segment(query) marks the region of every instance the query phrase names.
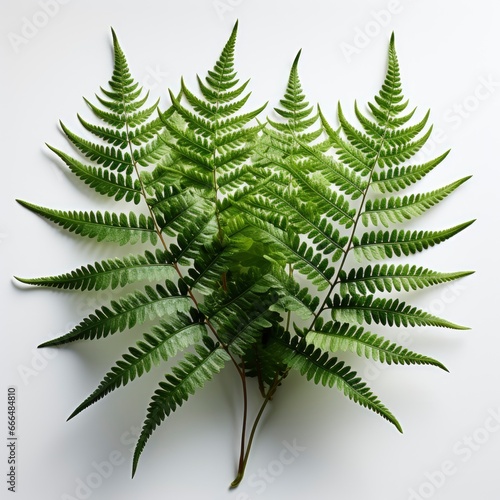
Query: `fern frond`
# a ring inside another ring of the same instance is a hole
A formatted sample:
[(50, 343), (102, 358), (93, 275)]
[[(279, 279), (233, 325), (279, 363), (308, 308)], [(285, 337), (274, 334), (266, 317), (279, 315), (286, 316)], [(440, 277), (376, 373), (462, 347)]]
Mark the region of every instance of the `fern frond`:
[(358, 237), (354, 239), (354, 251), (357, 258), (364, 257), (369, 260), (384, 259), (403, 255), (407, 256), (427, 249), (445, 241), (471, 225), (475, 221), (470, 221), (439, 231), (409, 231), (401, 230), (370, 232), (364, 233), (359, 241)]
[[(276, 227), (273, 223), (261, 220), (259, 217), (249, 217), (249, 221), (253, 229), (248, 229), (247, 234), (251, 239), (252, 235), (269, 246), (269, 253), (278, 254), (282, 254), (287, 263), (292, 264), (294, 270), (308, 278), (320, 291), (328, 288), (331, 284), (331, 280), (335, 273), (335, 270), (331, 264), (330, 260), (317, 251), (315, 247), (300, 238), (294, 231), (287, 231), (285, 227)], [(254, 216), (248, 208), (246, 214), (250, 216)], [(273, 222), (277, 223), (279, 222), (276, 218)]]
[(206, 252), (206, 245), (210, 244), (217, 232), (217, 227), (215, 217), (209, 212), (197, 215), (195, 222), (191, 221), (185, 221), (182, 228), (178, 233), (176, 242), (169, 245), (169, 251), (172, 256), (172, 262), (183, 265), (190, 265), (192, 260), (197, 259), (200, 252)]
[(354, 171), (326, 155), (317, 147), (308, 145), (303, 142), (299, 143), (304, 150), (312, 159), (303, 163), (303, 168), (312, 172), (318, 172), (322, 174), (325, 179), (333, 184), (342, 192), (349, 196), (354, 200), (362, 196), (366, 187), (366, 181)]
[(133, 171), (133, 164), (128, 152), (123, 153), (121, 149), (117, 149), (111, 146), (102, 146), (80, 137), (71, 131), (61, 122), (61, 127), (64, 132), (70, 141), (89, 159), (104, 167), (120, 172), (124, 172), (129, 176)]
[(447, 371), (444, 365), (435, 359), (413, 352), (375, 334), (366, 331), (361, 327), (347, 323), (329, 322), (324, 323), (320, 317), (316, 322), (314, 328), (308, 332), (305, 338), (307, 342), (324, 351), (334, 353), (338, 351), (351, 351), (359, 356), (389, 364), (410, 364), (433, 365)]
[(281, 152), (282, 156), (300, 156), (300, 146), (296, 139), (311, 144), (314, 140), (320, 137), (322, 131), (320, 127), (314, 130), (310, 129), (318, 122), (318, 115), (313, 115), (313, 108), (307, 100), (302, 87), (298, 71), (298, 65), (301, 54), (299, 50), (294, 60), (291, 67), (285, 92), (283, 98), (279, 100), (281, 106), (273, 108), (275, 112), (284, 119), (282, 123), (268, 118), (269, 127), (263, 130), (269, 140), (263, 143), (269, 147), (277, 153)]
[(117, 146), (121, 149), (125, 149), (128, 145), (128, 141), (126, 132), (117, 128), (111, 128), (92, 124), (87, 121), (78, 114), (77, 113), (77, 117), (79, 121), (86, 130), (90, 132), (94, 135), (102, 139), (106, 142), (113, 146)]
[(46, 347), (60, 345), (78, 340), (104, 338), (115, 333), (124, 331), (144, 322), (149, 319), (161, 317), (167, 314), (185, 313), (189, 310), (190, 300), (186, 295), (184, 290), (180, 291), (172, 282), (166, 281), (164, 286), (158, 285), (154, 288), (146, 286), (143, 292), (137, 290), (116, 301), (111, 301), (110, 306), (104, 306), (83, 320), (68, 333), (55, 339), (43, 343), (40, 347)]
[[(205, 191), (205, 197), (213, 203), (219, 227), (221, 227), (221, 219), (222, 207), (219, 202), (220, 195), (230, 196), (244, 185), (247, 174), (246, 165), (253, 151), (252, 146), (262, 125), (246, 126), (264, 109), (265, 105), (253, 111), (241, 114), (239, 112), (248, 100), (249, 94), (240, 97), (248, 83), (237, 87), (239, 81), (234, 66), (234, 57), (237, 28), (236, 24), (215, 65), (205, 78), (205, 83), (198, 79), (200, 90), (202, 97), (198, 97), (186, 87), (185, 81), (181, 81), (182, 95), (179, 99), (170, 91), (172, 106), (177, 114), (175, 120), (162, 118), (165, 126), (174, 139), (170, 145), (181, 160), (181, 168), (176, 168), (177, 175), (183, 185)], [(191, 109), (181, 102), (181, 97), (186, 100)]]
[(63, 160), (73, 173), (90, 187), (94, 189), (99, 193), (113, 198), (117, 201), (124, 199), (127, 201), (133, 201), (136, 205), (141, 201), (141, 190), (139, 180), (132, 180), (131, 176), (120, 174), (116, 174), (107, 170), (89, 165), (85, 165), (61, 151), (49, 145), (48, 147), (58, 156)]
[(151, 198), (149, 202), (153, 210), (159, 229), (164, 233), (170, 236), (175, 236), (190, 224), (190, 221), (195, 220), (203, 214), (213, 215), (211, 208), (205, 198), (200, 196), (198, 191), (192, 190), (180, 190), (172, 186), (164, 188), (163, 192), (157, 192), (155, 197)]
[[(124, 199), (138, 204), (142, 196), (140, 180), (132, 177), (138, 165), (147, 166), (166, 154), (167, 148), (164, 139), (160, 138), (164, 129), (162, 121), (158, 118), (150, 119), (158, 106), (158, 100), (151, 107), (145, 107), (149, 96), (131, 75), (125, 56), (118, 42), (115, 32), (112, 29), (114, 57), (114, 71), (108, 84), (110, 89), (101, 87), (100, 91), (106, 98), (96, 95), (98, 103), (106, 109), (101, 109), (86, 100), (91, 110), (106, 125), (94, 124), (77, 115), (81, 125), (92, 135), (101, 140), (103, 144), (82, 138), (70, 130), (61, 122), (62, 129), (67, 138), (88, 160), (92, 161), (95, 165), (86, 165), (57, 149), (49, 146), (68, 166), (75, 175), (100, 194), (113, 197), (117, 200)], [(173, 114), (170, 109), (164, 114)]]
[(409, 121), (413, 115), (413, 111), (401, 117), (401, 113), (407, 108), (408, 101), (403, 101), (404, 97), (402, 91), (399, 63), (395, 49), (394, 33), (389, 44), (387, 72), (381, 88), (377, 96), (375, 96), (375, 103), (369, 103), (369, 107), (374, 117), (380, 126), (391, 129), (397, 128), (403, 125)]
[(390, 136), (387, 137), (386, 146), (381, 152), (378, 158), (378, 165), (383, 168), (387, 167), (391, 168), (397, 166), (416, 155), (425, 144), (432, 134), (432, 125), (422, 137), (412, 141), (401, 144), (397, 142)]
[(368, 324), (374, 323), (391, 326), (431, 326), (462, 330), (468, 329), (467, 327), (461, 326), (430, 314), (397, 299), (375, 298), (371, 295), (365, 296), (351, 296), (347, 295), (343, 297), (335, 294), (331, 306), (331, 313), (334, 320), (341, 321), (354, 321), (358, 323), (366, 322)]
[(438, 157), (424, 164), (420, 165), (401, 166), (374, 172), (371, 185), (372, 189), (381, 193), (391, 192), (395, 192), (405, 188), (417, 182), (431, 171), (444, 160), (449, 153), (449, 150)]
[[(288, 224), (298, 233), (307, 236), (311, 242), (316, 245), (316, 249), (326, 255), (330, 254), (332, 262), (337, 261), (345, 251), (345, 246), (349, 238), (341, 236), (339, 231), (330, 223), (326, 217), (321, 216), (315, 205), (303, 202), (299, 199), (297, 190), (285, 187), (268, 185), (263, 190), (263, 196), (257, 195), (246, 198), (244, 202), (247, 209), (260, 216), (270, 218), (268, 214), (278, 215), (286, 214)], [(339, 209), (334, 212), (333, 220), (349, 221), (348, 215), (342, 215)], [(349, 213), (348, 208), (344, 204), (344, 213)]]
[(343, 269), (339, 274), (339, 280), (341, 287), (341, 291), (344, 296), (346, 293), (357, 294), (362, 294), (379, 292), (406, 291), (415, 290), (444, 283), (470, 275), (472, 271), (446, 273), (438, 272), (414, 265), (410, 266), (409, 264), (399, 265), (376, 264), (373, 268), (369, 265), (365, 268), (351, 269), (348, 274)]
[(134, 452), (132, 475), (136, 472), (138, 462), (147, 442), (154, 431), (161, 423), (167, 417), (180, 406), (199, 388), (203, 387), (206, 382), (213, 378), (216, 373), (220, 372), (229, 358), (228, 354), (216, 344), (208, 338), (204, 338), (204, 346), (196, 345), (196, 355), (187, 354), (184, 360), (172, 369), (174, 375), (166, 375), (166, 381), (160, 382), (160, 388), (155, 391), (148, 409), (146, 418)]
[(169, 263), (167, 253), (158, 249), (154, 254), (147, 250), (144, 255), (133, 255), (120, 259), (108, 259), (81, 267), (70, 272), (56, 276), (29, 279), (23, 278), (15, 278), (26, 284), (65, 289), (92, 290), (116, 289), (138, 281), (146, 280), (151, 281), (163, 281), (167, 279), (172, 280), (175, 276), (173, 265)]
[(68, 419), (69, 420), (91, 405), (101, 399), (114, 390), (128, 383), (150, 371), (152, 367), (159, 365), (161, 361), (168, 361), (180, 351), (192, 345), (200, 342), (207, 334), (205, 325), (195, 310), (191, 310), (190, 315), (182, 314), (173, 317), (169, 322), (161, 321), (159, 326), (153, 328), (151, 334), (144, 334), (144, 340), (137, 342), (136, 346), (130, 348), (105, 376), (98, 386), (71, 414)]
[(424, 116), (421, 121), (414, 125), (405, 128), (391, 129), (389, 130), (385, 129), (362, 114), (356, 101), (354, 105), (356, 116), (366, 133), (375, 139), (379, 140), (383, 137), (386, 137), (390, 139), (392, 143), (398, 143), (403, 144), (414, 139), (426, 126), (430, 114), (429, 110)]
[(433, 206), (440, 202), (471, 177), (470, 175), (441, 188), (427, 193), (413, 194), (402, 198), (398, 197), (385, 198), (377, 199), (373, 201), (367, 200), (364, 211), (361, 215), (361, 219), (364, 225), (368, 226), (370, 223), (374, 225), (382, 224), (383, 226), (388, 227), (392, 224), (399, 223), (420, 215)]
[(298, 371), (309, 380), (313, 380), (316, 384), (322, 384), (323, 386), (336, 387), (350, 399), (359, 404), (375, 412), (396, 426), (398, 430), (402, 432), (400, 424), (392, 414), (379, 400), (349, 366), (335, 358), (329, 358), (327, 354), (307, 343), (305, 339), (296, 337), (291, 337), (287, 334), (283, 334), (277, 341), (279, 345), (278, 351), (286, 365)]
[(22, 206), (71, 232), (92, 238), (97, 238), (97, 241), (113, 242), (122, 245), (149, 241), (154, 245), (157, 240), (157, 234), (154, 227), (154, 220), (142, 214), (138, 216), (132, 212), (128, 215), (105, 212), (89, 212), (63, 211), (41, 207), (21, 200), (17, 200)]
[[(100, 88), (93, 102), (85, 100), (94, 116), (91, 121), (77, 114), (83, 135), (61, 123), (62, 130), (74, 151), (70, 155), (50, 145), (49, 148), (84, 185), (105, 197), (135, 203), (134, 212), (63, 211), (18, 201), (27, 209), (76, 234), (119, 244), (147, 243), (155, 247), (140, 254), (97, 261), (61, 274), (37, 278), (16, 278), (22, 283), (56, 289), (87, 291), (124, 288), (118, 298), (100, 306), (67, 333), (44, 343), (40, 347), (57, 346), (80, 340), (98, 340), (144, 324), (153, 323), (110, 368), (93, 391), (70, 415), (70, 419), (107, 395), (146, 374), (163, 362), (175, 362), (152, 396), (133, 456), (133, 476), (146, 444), (158, 426), (230, 361), (241, 379), (244, 397), (244, 413), (238, 474), (231, 487), (241, 482), (255, 432), (264, 410), (292, 368), (317, 384), (338, 388), (345, 396), (385, 418), (401, 431), (400, 423), (350, 367), (330, 353), (349, 353), (391, 365), (431, 365), (447, 370), (438, 360), (410, 350), (366, 329), (366, 325), (467, 329), (402, 301), (396, 293), (426, 288), (467, 276), (470, 272), (438, 272), (413, 264), (383, 263), (352, 268), (352, 258), (375, 260), (416, 254), (455, 236), (474, 221), (439, 230), (406, 230), (396, 226), (424, 213), (456, 190), (468, 177), (430, 191), (398, 196), (398, 192), (418, 182), (445, 159), (447, 152), (421, 165), (409, 164), (430, 138), (429, 112), (418, 118), (403, 93), (393, 35), (390, 40), (387, 69), (380, 91), (364, 110), (354, 102), (354, 124), (339, 102), (337, 109), (338, 125), (329, 124), (320, 107), (308, 103), (299, 75), (300, 50), (292, 63), (284, 93), (270, 118), (258, 120), (266, 105), (248, 111), (248, 80), (241, 83), (234, 64), (238, 22), (214, 65), (198, 83), (198, 91), (191, 91), (182, 77), (177, 95), (169, 90), (171, 106), (163, 111), (134, 78), (113, 30), (114, 68), (107, 86)], [(248, 393), (247, 377), (256, 377), (263, 402), (247, 437)], [(192, 350), (179, 362), (171, 359), (183, 350)]]

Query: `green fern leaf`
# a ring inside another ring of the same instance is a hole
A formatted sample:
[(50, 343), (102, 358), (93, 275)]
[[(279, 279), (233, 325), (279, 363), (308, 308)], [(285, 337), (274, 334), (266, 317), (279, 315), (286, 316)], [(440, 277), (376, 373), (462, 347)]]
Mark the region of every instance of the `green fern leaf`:
[(351, 320), (360, 323), (365, 322), (369, 324), (373, 323), (391, 326), (433, 326), (461, 330), (465, 330), (469, 328), (461, 326), (430, 314), (396, 299), (374, 298), (370, 295), (364, 297), (347, 295), (341, 298), (339, 295), (334, 295), (331, 307), (331, 313), (334, 320), (341, 321), (347, 321)]
[(120, 173), (116, 174), (107, 170), (91, 166), (85, 165), (61, 151), (51, 146), (48, 146), (54, 153), (62, 159), (74, 174), (82, 180), (90, 187), (96, 190), (98, 193), (112, 197), (117, 201), (124, 199), (127, 201), (132, 201), (137, 205), (141, 199), (141, 192), (139, 180), (133, 181), (130, 176), (124, 176)]
[(470, 221), (447, 229), (438, 231), (407, 231), (401, 230), (370, 232), (363, 234), (361, 240), (354, 238), (354, 250), (357, 258), (364, 257), (369, 260), (389, 258), (403, 255), (407, 256), (427, 249), (445, 241), (463, 230), (475, 221)]
[(46, 347), (60, 345), (78, 340), (103, 338), (142, 323), (149, 319), (162, 317), (167, 314), (185, 313), (189, 310), (190, 300), (185, 294), (178, 290), (172, 282), (165, 281), (165, 286), (158, 285), (154, 288), (146, 285), (144, 292), (136, 291), (116, 301), (111, 301), (110, 306), (105, 306), (84, 319), (67, 334), (44, 343), (39, 347)]
[(228, 354), (217, 345), (208, 339), (204, 339), (205, 346), (196, 346), (197, 355), (187, 354), (185, 360), (173, 368), (173, 375), (166, 375), (166, 381), (160, 382), (160, 388), (156, 391), (148, 408), (147, 415), (134, 451), (132, 475), (135, 475), (139, 459), (150, 436), (163, 420), (180, 406), (199, 388), (203, 387), (216, 373), (220, 372), (229, 358)]
[[(152, 396), (133, 457), (133, 474), (147, 442), (160, 424), (230, 361), (242, 384), (245, 403), (238, 474), (231, 487), (241, 482), (255, 432), (267, 405), (292, 369), (316, 383), (337, 388), (348, 398), (386, 418), (401, 431), (399, 422), (349, 366), (329, 353), (351, 353), (388, 364), (444, 366), (437, 360), (410, 350), (365, 329), (367, 325), (467, 329), (402, 301), (396, 293), (425, 288), (464, 277), (471, 272), (437, 272), (418, 265), (385, 263), (353, 268), (351, 256), (368, 260), (385, 259), (414, 254), (441, 243), (465, 229), (472, 221), (438, 231), (392, 228), (424, 213), (456, 190), (468, 177), (422, 194), (392, 195), (418, 182), (445, 159), (447, 152), (421, 165), (408, 164), (430, 138), (429, 112), (417, 120), (403, 93), (393, 35), (390, 40), (387, 69), (381, 89), (365, 110), (354, 103), (355, 125), (339, 103), (337, 109), (338, 125), (332, 127), (319, 107), (308, 103), (299, 75), (300, 50), (292, 63), (283, 95), (271, 116), (257, 120), (265, 105), (247, 112), (250, 95), (247, 81), (241, 83), (234, 64), (238, 22), (214, 65), (198, 83), (198, 92), (191, 91), (182, 77), (178, 95), (169, 90), (171, 106), (163, 112), (133, 77), (114, 31), (113, 36), (114, 68), (107, 86), (100, 88), (94, 104), (86, 100), (94, 121), (77, 115), (84, 134), (76, 133), (61, 123), (62, 130), (75, 152), (70, 155), (55, 147), (48, 147), (85, 186), (104, 196), (137, 204), (132, 213), (62, 211), (19, 201), (24, 207), (69, 231), (101, 241), (125, 244), (145, 243), (153, 246), (141, 254), (101, 260), (58, 275), (17, 280), (23, 283), (59, 289), (86, 291), (124, 288), (114, 301), (100, 306), (66, 334), (43, 343), (42, 347), (63, 345), (77, 340), (98, 340), (150, 322), (151, 326), (107, 371), (93, 392), (75, 409), (70, 418), (166, 361), (173, 365)], [(247, 378), (255, 376), (263, 401), (251, 430), (246, 428), (249, 399)], [(173, 358), (181, 351), (190, 350), (180, 362)], [(364, 226), (384, 226), (387, 230), (360, 229)]]
[(356, 102), (355, 103), (355, 113), (358, 120), (367, 134), (377, 140), (386, 137), (393, 143), (400, 144), (404, 144), (413, 139), (424, 129), (430, 114), (429, 110), (420, 122), (416, 124), (406, 128), (391, 129), (389, 130), (385, 129), (362, 114)]
[(377, 199), (373, 201), (367, 200), (364, 211), (361, 216), (362, 223), (367, 226), (371, 223), (375, 225), (381, 224), (388, 228), (392, 224), (403, 222), (421, 214), (444, 199), (462, 184), (470, 178), (470, 175), (441, 188), (427, 193), (419, 194), (415, 194), (401, 198), (396, 197)]
[(317, 384), (321, 383), (323, 386), (336, 387), (350, 399), (359, 404), (375, 412), (395, 425), (398, 430), (402, 432), (400, 424), (392, 414), (378, 399), (350, 367), (336, 358), (329, 358), (327, 354), (309, 344), (305, 340), (294, 337), (290, 339), (288, 335), (283, 335), (279, 340), (279, 345), (281, 349), (281, 355), (284, 361), (289, 367), (298, 371), (308, 379)]
[(149, 241), (155, 245), (157, 237), (152, 219), (141, 214), (137, 217), (132, 211), (129, 215), (104, 212), (78, 212), (74, 211), (70, 212), (41, 207), (21, 200), (17, 200), (21, 205), (35, 213), (42, 216), (66, 229), (79, 235), (97, 239), (97, 241), (113, 242), (122, 245)]
[(410, 266), (409, 264), (399, 265), (376, 264), (373, 268), (370, 265), (365, 268), (351, 269), (348, 274), (344, 271), (339, 272), (339, 278), (342, 294), (363, 294), (379, 292), (406, 291), (415, 290), (447, 282), (464, 277), (473, 273), (471, 271), (447, 273), (438, 272), (414, 265)]
[(390, 192), (395, 192), (405, 188), (417, 182), (430, 172), (446, 158), (449, 153), (449, 150), (438, 157), (424, 164), (415, 166), (402, 166), (380, 171), (374, 171), (371, 186), (373, 190), (383, 193)]
[(239, 87), (234, 66), (234, 57), (237, 28), (236, 24), (218, 60), (212, 70), (208, 71), (205, 84), (199, 79), (199, 85), (203, 98), (195, 97), (182, 81), (182, 95), (194, 109), (189, 109), (170, 91), (172, 106), (181, 120), (164, 120), (164, 124), (174, 139), (170, 144), (184, 164), (182, 169), (176, 169), (183, 185), (206, 191), (206, 198), (214, 203), (219, 227), (222, 227), (221, 214), (220, 195), (230, 195), (245, 182), (247, 170), (245, 164), (252, 154), (252, 145), (261, 126), (246, 127), (248, 123), (252, 120), (264, 109), (265, 105), (254, 111), (243, 114), (237, 114), (247, 101), (249, 94), (239, 99), (248, 83)]
[(306, 341), (322, 351), (330, 352), (334, 353), (340, 351), (351, 351), (359, 356), (389, 364), (412, 364), (433, 365), (447, 371), (443, 364), (438, 361), (426, 356), (411, 351), (387, 340), (375, 334), (366, 331), (362, 328), (348, 323), (330, 322), (325, 323), (319, 318), (316, 323), (314, 329), (309, 331), (306, 337)]
[(154, 327), (151, 334), (144, 334), (144, 341), (139, 341), (135, 347), (131, 347), (105, 376), (98, 386), (73, 412), (67, 420), (70, 420), (82, 411), (119, 387), (123, 386), (151, 370), (152, 366), (157, 366), (162, 361), (166, 362), (182, 350), (201, 341), (207, 334), (203, 321), (197, 315), (196, 310), (191, 310), (191, 316), (180, 314), (168, 323), (162, 321), (158, 327)]
[(26, 284), (58, 288), (63, 289), (96, 290), (115, 289), (141, 280), (158, 281), (171, 280), (176, 276), (172, 264), (168, 263), (168, 255), (158, 249), (155, 254), (146, 251), (144, 256), (140, 255), (134, 255), (120, 259), (112, 259), (106, 260), (82, 267), (70, 272), (56, 276), (29, 279), (23, 278), (15, 278)]
[(124, 172), (129, 176), (133, 170), (133, 164), (129, 154), (127, 153), (122, 153), (121, 149), (117, 149), (109, 146), (102, 146), (82, 138), (71, 132), (61, 121), (61, 127), (68, 138), (87, 158), (98, 163), (98, 164), (119, 172)]
[(90, 132), (94, 135), (102, 139), (106, 142), (113, 146), (117, 146), (121, 149), (125, 149), (128, 145), (127, 135), (125, 131), (121, 131), (117, 128), (112, 128), (95, 125), (90, 123), (83, 118), (78, 114), (77, 116), (79, 121), (86, 130)]

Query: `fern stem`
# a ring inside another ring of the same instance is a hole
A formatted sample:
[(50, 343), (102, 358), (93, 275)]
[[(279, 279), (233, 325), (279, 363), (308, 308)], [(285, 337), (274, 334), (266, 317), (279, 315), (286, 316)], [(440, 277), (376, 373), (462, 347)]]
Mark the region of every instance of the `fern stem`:
[(260, 360), (259, 353), (256, 345), (253, 346), (253, 347), (256, 354), (255, 360), (256, 364), (257, 376), (259, 391), (263, 398), (267, 397), (266, 396), (261, 363)]
[(287, 374), (287, 371), (278, 377), (276, 373), (275, 381), (269, 389), (263, 402), (253, 423), (245, 453), (240, 456), (239, 465), (236, 477), (230, 485), (230, 489), (236, 488), (241, 482), (244, 476), (249, 456), (255, 435), (256, 431), (265, 409), (275, 393), (277, 388)]
[[(168, 248), (157, 220), (156, 216), (152, 207), (147, 201), (147, 193), (138, 167), (137, 162), (134, 158), (133, 147), (130, 137), (130, 132), (128, 122), (126, 119), (126, 135), (130, 153), (136, 175), (139, 182), (142, 196), (148, 208), (151, 218), (153, 221), (156, 233), (165, 251), (168, 252)], [(220, 338), (215, 328), (211, 323), (208, 318), (205, 318), (205, 323), (211, 331), (221, 346), (229, 356), (239, 375), (244, 385), (245, 385), (245, 373), (240, 369), (236, 360), (225, 343)], [(201, 313), (198, 302), (191, 289), (186, 283), (188, 295), (193, 303), (196, 309)], [(180, 280), (185, 283), (184, 275), (175, 261), (172, 265), (178, 275)]]
[(243, 376), (242, 380), (243, 388), (243, 415), (241, 435), (240, 455), (239, 460), (238, 470), (242, 469), (243, 465), (244, 455), (245, 451), (246, 429), (247, 425), (248, 405), (247, 385), (246, 382), (245, 367), (243, 357), (241, 363)]
[[(336, 286), (337, 286), (340, 280), (340, 275), (350, 251), (353, 249), (353, 243), (357, 227), (362, 214), (362, 212), (371, 184), (374, 172), (381, 154), (388, 128), (386, 125), (375, 159), (374, 158), (372, 167), (369, 174), (367, 184), (362, 196), (354, 222), (352, 230), (347, 244), (343, 253), (343, 256), (337, 271), (336, 276), (327, 293), (321, 305), (313, 317), (311, 324), (308, 329), (308, 332), (312, 330), (318, 318), (325, 311), (327, 302)], [(392, 95), (391, 97), (391, 104), (392, 102)], [(387, 115), (386, 120), (389, 118)]]
[[(290, 171), (288, 175), (288, 180), (287, 191), (289, 196), (291, 195), (292, 181), (293, 179)], [(290, 309), (287, 313), (286, 322), (286, 331), (289, 332), (291, 320), (291, 312)], [(294, 278), (293, 277), (293, 266), (290, 262), (288, 265), (288, 274), (290, 279)], [(297, 142), (297, 135), (295, 129), (291, 129), (293, 139)], [(294, 107), (293, 111), (294, 121), (296, 120), (296, 110)]]
[[(217, 171), (215, 163), (218, 154), (217, 145), (217, 133), (218, 129), (216, 126), (213, 136), (214, 148), (212, 156), (213, 164), (213, 181), (214, 187), (215, 209), (215, 213), (218, 230), (218, 237), (220, 242), (222, 243), (223, 237), (223, 232), (220, 217), (218, 202), (218, 196), (219, 190), (217, 180)], [(223, 76), (226, 71), (226, 67), (227, 61), (225, 58), (223, 66), (220, 72), (217, 88), (219, 90), (223, 82)], [(217, 99), (215, 105), (215, 111), (213, 117), (216, 122), (218, 115), (220, 106), (220, 102), (219, 95), (217, 95)]]

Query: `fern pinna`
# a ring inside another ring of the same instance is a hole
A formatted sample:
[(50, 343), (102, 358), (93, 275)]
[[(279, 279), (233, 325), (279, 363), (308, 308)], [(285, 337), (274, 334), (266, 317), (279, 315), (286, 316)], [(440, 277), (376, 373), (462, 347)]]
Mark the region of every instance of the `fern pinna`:
[[(354, 110), (362, 129), (351, 125), (338, 105), (339, 130), (332, 128), (321, 111), (307, 103), (298, 74), (299, 53), (293, 63), (285, 95), (275, 110), (279, 119), (257, 120), (265, 106), (246, 112), (248, 81), (240, 84), (234, 65), (237, 24), (219, 58), (204, 80), (198, 77), (198, 91), (191, 91), (182, 79), (179, 93), (170, 92), (171, 105), (165, 112), (149, 102), (149, 96), (131, 76), (125, 56), (113, 31), (114, 70), (107, 89), (102, 88), (96, 104), (86, 101), (99, 124), (78, 118), (92, 140), (85, 139), (60, 124), (69, 142), (77, 149), (78, 157), (49, 146), (78, 178), (99, 194), (133, 204), (131, 212), (87, 212), (54, 210), (20, 200), (21, 205), (78, 235), (121, 245), (147, 243), (152, 249), (124, 257), (95, 262), (56, 276), (19, 280), (27, 284), (89, 292), (135, 285), (135, 290), (93, 312), (64, 336), (43, 343), (41, 347), (57, 346), (82, 339), (95, 340), (115, 334), (153, 319), (156, 324), (113, 365), (93, 392), (71, 414), (70, 419), (106, 395), (187, 349), (186, 356), (165, 375), (151, 398), (133, 458), (133, 475), (146, 443), (159, 424), (224, 367), (231, 363), (241, 382), (243, 398), (243, 419), (237, 475), (231, 486), (238, 486), (243, 476), (257, 427), (267, 406), (292, 368), (316, 383), (339, 388), (347, 397), (383, 416), (401, 430), (400, 424), (351, 368), (332, 354), (348, 351), (386, 363), (443, 365), (434, 359), (408, 350), (366, 329), (369, 324), (464, 328), (419, 309), (387, 292), (407, 292), (464, 277), (468, 272), (439, 272), (407, 263), (374, 263), (352, 267), (350, 254), (362, 261), (384, 260), (417, 253), (453, 237), (471, 222), (438, 231), (407, 231), (400, 224), (427, 211), (460, 186), (467, 177), (430, 192), (401, 196), (394, 194), (416, 183), (446, 158), (446, 153), (421, 165), (408, 164), (430, 136), (427, 113), (417, 124), (410, 125), (413, 114), (403, 96), (393, 37), (390, 41), (388, 71), (381, 89), (365, 115), (356, 105)], [(263, 400), (249, 433), (247, 429), (249, 376), (255, 378)]]

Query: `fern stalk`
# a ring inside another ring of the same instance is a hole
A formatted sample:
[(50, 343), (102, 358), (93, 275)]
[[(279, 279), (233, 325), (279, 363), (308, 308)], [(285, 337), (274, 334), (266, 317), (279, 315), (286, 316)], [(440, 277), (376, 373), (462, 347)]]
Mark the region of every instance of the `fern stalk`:
[[(337, 270), (337, 273), (322, 303), (314, 315), (310, 325), (308, 331), (312, 330), (318, 318), (322, 315), (333, 292), (339, 283), (341, 273), (345, 265), (348, 256), (353, 247), (352, 246), (358, 224), (361, 218), (362, 212), (365, 205), (368, 193), (371, 186), (371, 182), (375, 168), (377, 164), (385, 139), (386, 129), (382, 138), (379, 150), (376, 157), (373, 161), (367, 180), (366, 187), (363, 192), (357, 213), (354, 219), (354, 221), (347, 245)], [(329, 128), (329, 126), (320, 110), (320, 115), (325, 128)], [(393, 39), (391, 39), (391, 43), (393, 43)]]
[[(125, 117), (126, 139), (136, 176), (140, 184), (142, 197), (145, 201), (149, 212), (154, 224), (156, 233), (166, 253), (168, 248), (154, 212), (151, 205), (147, 201), (147, 194), (143, 180), (140, 174), (137, 162), (134, 157), (133, 145), (130, 136), (129, 121), (126, 112)], [(246, 401), (246, 388), (244, 371), (241, 370), (236, 360), (224, 342), (218, 336), (217, 331), (208, 318), (206, 318), (205, 322), (223, 348), (229, 356), (242, 381), (244, 397)], [(189, 297), (197, 311), (201, 314), (199, 304), (191, 289), (186, 283), (184, 275), (180, 269), (178, 263), (174, 261), (173, 266), (180, 280), (186, 284)], [(124, 57), (121, 47), (120, 47), (114, 30), (112, 30), (113, 41), (115, 49), (116, 58)], [(232, 38), (236, 37), (237, 23), (233, 31)], [(220, 234), (220, 224), (217, 211), (216, 214)], [(216, 188), (215, 203), (217, 207), (217, 190)], [(122, 94), (122, 104), (125, 106), (124, 96)], [(171, 110), (167, 115), (172, 114)]]
[(273, 385), (269, 388), (259, 409), (250, 431), (248, 443), (245, 450), (242, 445), (237, 474), (235, 478), (230, 485), (231, 490), (238, 487), (244, 476), (251, 449), (258, 426), (266, 408), (275, 393), (277, 388), (286, 376), (285, 373), (278, 378), (277, 376)]

